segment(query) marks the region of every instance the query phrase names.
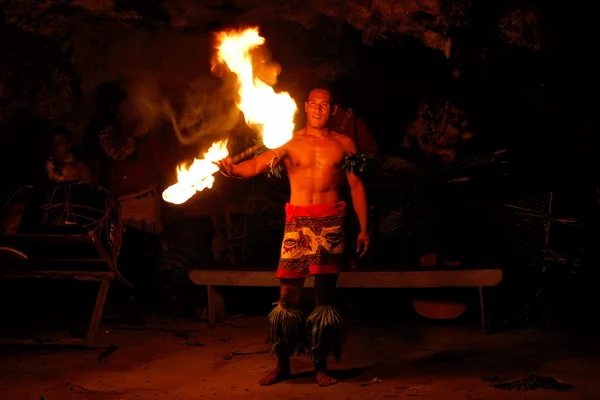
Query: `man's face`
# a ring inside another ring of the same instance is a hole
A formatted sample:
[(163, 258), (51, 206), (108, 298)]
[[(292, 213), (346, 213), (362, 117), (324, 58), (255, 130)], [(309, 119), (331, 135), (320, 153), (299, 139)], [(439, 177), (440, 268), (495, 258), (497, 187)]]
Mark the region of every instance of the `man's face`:
[(310, 92), (309, 97), (305, 105), (305, 110), (307, 114), (307, 122), (312, 128), (321, 129), (327, 127), (331, 116), (335, 114), (337, 107), (331, 104), (331, 94), (327, 90), (321, 89), (315, 89)]
[(63, 158), (67, 155), (70, 149), (71, 145), (67, 140), (64, 135), (60, 134), (54, 134), (51, 145), (53, 156), (58, 159)]

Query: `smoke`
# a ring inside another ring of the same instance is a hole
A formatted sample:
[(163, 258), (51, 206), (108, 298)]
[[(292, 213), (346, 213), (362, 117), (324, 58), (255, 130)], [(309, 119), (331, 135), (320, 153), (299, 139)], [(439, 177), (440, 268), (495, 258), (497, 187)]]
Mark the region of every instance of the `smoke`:
[[(209, 138), (214, 141), (226, 137), (235, 130), (236, 126), (240, 121), (240, 112), (235, 103), (235, 82), (220, 82), (205, 76), (189, 83), (187, 87), (171, 95), (160, 95), (160, 111), (166, 115), (171, 123), (174, 132), (179, 142), (184, 145), (194, 144), (203, 138)], [(149, 110), (144, 105), (144, 100), (140, 97), (139, 104), (140, 110)], [(148, 116), (153, 114), (149, 111)]]
[[(223, 65), (216, 62), (216, 39), (214, 33), (190, 33), (161, 30), (138, 30), (123, 32), (120, 38), (112, 42), (105, 57), (112, 64), (113, 74), (119, 76), (127, 96), (125, 102), (131, 113), (149, 129), (160, 125), (167, 121), (181, 145), (192, 145), (202, 141), (217, 141), (236, 134), (248, 132), (241, 114), (236, 105), (238, 85), (236, 76)], [(272, 86), (276, 84), (281, 67), (273, 61), (265, 44), (252, 51), (253, 66), (255, 77)]]
[(235, 75), (221, 71), (218, 77), (211, 70), (211, 62), (214, 51), (214, 39), (212, 34), (204, 34), (163, 31), (137, 31), (128, 33), (116, 44), (112, 45), (107, 54), (107, 60), (120, 63), (115, 69), (126, 95), (125, 105), (135, 117), (148, 128), (156, 127), (167, 121), (171, 126), (179, 142), (184, 145), (192, 145), (205, 140), (221, 140), (239, 131), (238, 124), (243, 124), (241, 113), (236, 105), (237, 83)]

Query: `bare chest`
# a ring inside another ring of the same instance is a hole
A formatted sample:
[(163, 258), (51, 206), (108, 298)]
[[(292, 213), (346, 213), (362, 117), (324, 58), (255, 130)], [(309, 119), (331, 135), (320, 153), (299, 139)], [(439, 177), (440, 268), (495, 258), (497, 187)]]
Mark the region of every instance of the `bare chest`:
[(327, 169), (341, 168), (342, 163), (345, 156), (345, 152), (343, 148), (337, 141), (330, 139), (310, 139), (300, 141), (288, 151), (288, 159), (289, 167), (294, 168), (302, 169), (306, 168)]

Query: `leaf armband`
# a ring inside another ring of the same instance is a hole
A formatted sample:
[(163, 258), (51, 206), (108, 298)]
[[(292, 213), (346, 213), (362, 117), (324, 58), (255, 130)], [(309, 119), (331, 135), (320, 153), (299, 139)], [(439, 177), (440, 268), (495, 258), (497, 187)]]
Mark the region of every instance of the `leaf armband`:
[(366, 154), (357, 152), (357, 153), (347, 155), (343, 161), (341, 169), (348, 173), (353, 173), (358, 175), (364, 172), (370, 165), (373, 157)]
[[(283, 164), (279, 163), (278, 165), (272, 166), (264, 173), (267, 178), (271, 178), (274, 177), (280, 179), (282, 178), (283, 170)], [(267, 151), (274, 151), (266, 148), (267, 147), (262, 147), (262, 148), (255, 152), (254, 157), (255, 158), (259, 156), (261, 154)], [(273, 159), (271, 162), (271, 166), (273, 164), (272, 163)], [(256, 142), (257, 144), (260, 142)]]

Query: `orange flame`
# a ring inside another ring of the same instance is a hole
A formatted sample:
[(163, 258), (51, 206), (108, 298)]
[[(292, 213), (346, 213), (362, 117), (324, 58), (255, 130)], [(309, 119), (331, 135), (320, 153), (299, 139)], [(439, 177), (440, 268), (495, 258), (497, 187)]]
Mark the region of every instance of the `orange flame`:
[(167, 188), (163, 193), (163, 199), (168, 202), (175, 204), (181, 204), (185, 202), (190, 198), (198, 191), (212, 188), (215, 178), (213, 174), (218, 171), (218, 167), (214, 163), (228, 156), (227, 143), (227, 139), (214, 143), (211, 147), (204, 155), (202, 159), (196, 158), (191, 165), (188, 166), (184, 163), (179, 165), (177, 169), (177, 183)]
[(259, 35), (258, 28), (251, 28), (240, 32), (221, 32), (217, 34), (218, 47), (217, 60), (226, 64), (230, 70), (236, 74), (240, 84), (239, 91), (240, 99), (237, 105), (244, 114), (247, 124), (261, 131), (264, 145), (268, 148), (277, 148), (288, 142), (293, 137), (294, 125), (293, 121), (297, 108), (295, 102), (287, 92), (275, 93), (273, 88), (254, 76), (250, 51), (264, 43), (265, 39)]
[[(265, 43), (265, 39), (259, 35), (257, 27), (239, 31), (220, 32), (216, 34), (217, 44), (217, 61), (226, 64), (230, 71), (237, 75), (239, 86), (238, 92), (240, 96), (237, 106), (243, 112), (247, 124), (262, 134), (263, 142), (267, 148), (277, 148), (285, 144), (292, 138), (294, 129), (293, 119), (297, 109), (295, 102), (287, 92), (275, 93), (272, 87), (254, 76), (251, 54), (251, 50)], [(213, 143), (202, 159), (196, 158), (191, 165), (182, 164), (177, 167), (177, 176), (178, 182), (166, 189), (163, 193), (163, 199), (168, 202), (181, 205), (197, 192), (212, 187), (215, 178), (213, 174), (218, 171), (218, 167), (213, 163), (228, 156), (227, 140)]]

